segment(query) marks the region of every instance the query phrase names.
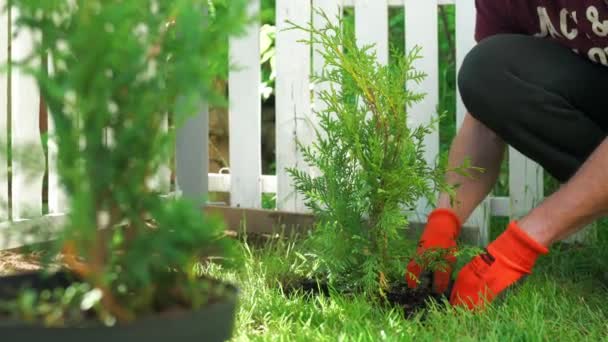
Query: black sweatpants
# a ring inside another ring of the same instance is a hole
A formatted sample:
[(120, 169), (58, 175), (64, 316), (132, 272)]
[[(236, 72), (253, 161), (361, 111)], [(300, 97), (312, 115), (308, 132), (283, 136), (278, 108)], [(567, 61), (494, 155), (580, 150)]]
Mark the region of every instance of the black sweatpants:
[(608, 134), (608, 67), (596, 64), (549, 39), (520, 35), (497, 35), (481, 41), (467, 56), (460, 71), (458, 84), (464, 104), (470, 113), (518, 151), (537, 162), (562, 183), (572, 176)]

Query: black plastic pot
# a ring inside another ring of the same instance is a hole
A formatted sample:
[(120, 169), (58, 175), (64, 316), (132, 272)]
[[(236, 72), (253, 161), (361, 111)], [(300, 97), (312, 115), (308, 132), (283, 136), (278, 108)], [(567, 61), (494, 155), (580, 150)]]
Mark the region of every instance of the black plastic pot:
[[(237, 289), (227, 284), (228, 292), (226, 297), (196, 311), (187, 311), (165, 315), (160, 314), (142, 317), (131, 324), (109, 328), (96, 323), (91, 324), (85, 328), (47, 328), (40, 325), (34, 325), (14, 320), (0, 319), (0, 335), (2, 341), (51, 341), (60, 341), (64, 342), (73, 341), (85, 342), (96, 341), (119, 342), (152, 342), (225, 341), (230, 339), (234, 325), (237, 296)], [(69, 273), (59, 272), (49, 276), (34, 272), (24, 274), (0, 277), (0, 300), (15, 299), (19, 291), (25, 287), (35, 289), (39, 291), (61, 287), (67, 287), (73, 280)]]

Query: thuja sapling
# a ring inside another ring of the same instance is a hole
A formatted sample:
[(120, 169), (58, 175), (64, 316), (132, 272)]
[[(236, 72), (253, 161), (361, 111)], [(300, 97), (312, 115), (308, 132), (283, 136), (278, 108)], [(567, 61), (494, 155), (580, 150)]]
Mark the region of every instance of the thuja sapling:
[[(185, 200), (164, 201), (148, 184), (159, 168), (170, 159), (174, 135), (162, 129), (168, 112), (179, 126), (188, 115), (199, 113), (201, 102), (224, 103), (223, 94), (213, 93), (212, 80), (226, 74), (227, 63), (218, 56), (217, 47), (242, 30), (246, 20), (247, 0), (184, 0), (164, 1), (152, 0), (132, 1), (110, 0), (23, 0), (11, 2), (16, 19), (15, 29), (32, 31), (35, 38), (32, 54), (12, 64), (36, 78), (42, 95), (49, 107), (55, 127), (55, 137), (58, 148), (58, 167), (62, 185), (70, 199), (69, 221), (52, 245), (55, 251), (63, 251), (64, 262), (84, 286), (76, 286), (69, 290), (70, 298), (33, 292), (24, 293), (30, 306), (9, 305), (15, 317), (54, 326), (78, 323), (86, 319), (79, 309), (78, 303), (98, 313), (96, 317), (107, 324), (131, 322), (138, 317), (169, 309), (191, 310), (204, 306), (217, 294), (211, 284), (196, 277), (193, 266), (208, 256), (229, 256), (230, 244), (219, 221), (203, 216), (200, 208)], [(53, 72), (45, 72), (37, 62), (49, 55)], [(58, 304), (49, 313), (49, 302)], [(82, 289), (95, 290), (85, 294)]]
[[(307, 164), (320, 171), (321, 176), (313, 177), (304, 171), (294, 168), (288, 170), (298, 191), (303, 194), (306, 204), (318, 218), (319, 225), (309, 240), (310, 246), (323, 261), (325, 275), (330, 282), (339, 287), (354, 287), (373, 295), (383, 295), (394, 281), (403, 279), (404, 263), (412, 249), (412, 242), (405, 239), (404, 228), (408, 225), (404, 209), (414, 208), (421, 198), (432, 199), (437, 190), (453, 194), (454, 189), (445, 182), (444, 175), (447, 170), (443, 162), (436, 165), (425, 160), (424, 137), (434, 129), (437, 119), (426, 125), (413, 127), (407, 123), (412, 105), (424, 99), (424, 95), (405, 87), (422, 81), (426, 75), (414, 68), (413, 64), (420, 56), (420, 48), (415, 48), (405, 55), (393, 50), (391, 63), (383, 65), (378, 62), (373, 45), (358, 47), (351, 24), (343, 20), (332, 22), (323, 11), (317, 11), (327, 24), (321, 28), (311, 25), (303, 26), (292, 23), (290, 29), (306, 31), (311, 36), (305, 43), (315, 47), (326, 63), (320, 74), (314, 76), (315, 83), (329, 85), (317, 95), (325, 109), (315, 112), (318, 123), (315, 142), (307, 147), (299, 144), (302, 155)], [(442, 254), (432, 250), (435, 255), (428, 260), (437, 268), (442, 268)], [(468, 164), (450, 171), (463, 173)]]

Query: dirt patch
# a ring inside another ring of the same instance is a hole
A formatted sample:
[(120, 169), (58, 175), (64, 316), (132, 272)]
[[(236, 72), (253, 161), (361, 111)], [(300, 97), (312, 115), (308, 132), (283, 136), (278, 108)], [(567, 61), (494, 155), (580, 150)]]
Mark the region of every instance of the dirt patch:
[(390, 304), (397, 307), (403, 307), (406, 317), (411, 317), (421, 310), (426, 308), (430, 300), (433, 299), (438, 302), (441, 302), (442, 296), (434, 293), (428, 288), (422, 287), (415, 290), (410, 289), (406, 284), (398, 283), (391, 286), (390, 290), (387, 294), (387, 298)]
[[(430, 300), (433, 299), (438, 302), (441, 302), (443, 296), (435, 294), (429, 287), (420, 287), (414, 290), (409, 288), (405, 283), (393, 283), (386, 295), (387, 300), (386, 305), (390, 307), (402, 308), (406, 317), (410, 318), (427, 307)], [(284, 292), (286, 296), (292, 296), (296, 294), (304, 295), (306, 297), (311, 298), (315, 296), (330, 296), (330, 289), (327, 283), (307, 279), (297, 281), (284, 286)], [(345, 295), (352, 295), (357, 292), (347, 289), (335, 291)]]
[(27, 254), (23, 254), (15, 252), (9, 251), (0, 251), (0, 276), (20, 273), (34, 271), (41, 269), (40, 255), (36, 253)]

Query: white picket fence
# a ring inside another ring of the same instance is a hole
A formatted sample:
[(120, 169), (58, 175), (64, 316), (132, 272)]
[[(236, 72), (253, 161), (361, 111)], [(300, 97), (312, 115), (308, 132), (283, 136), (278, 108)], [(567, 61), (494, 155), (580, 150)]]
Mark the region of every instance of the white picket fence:
[[(317, 71), (324, 65), (320, 54), (311, 54), (308, 47), (296, 41), (306, 38), (303, 33), (296, 31), (282, 31), (288, 20), (305, 25), (312, 16), (315, 26), (324, 24), (312, 13), (312, 8), (321, 8), (333, 17), (345, 7), (354, 7), (357, 38), (361, 44), (376, 43), (378, 56), (381, 62), (388, 62), (388, 7), (402, 7), (405, 11), (405, 43), (408, 50), (415, 46), (420, 46), (425, 57), (417, 62), (416, 67), (429, 75), (419, 89), (427, 94), (426, 99), (412, 109), (411, 124), (427, 124), (436, 111), (439, 95), (438, 42), (438, 6), (456, 3), (456, 47), (458, 65), (474, 44), (473, 34), (475, 19), (474, 0), (277, 0), (276, 67), (276, 155), (277, 175), (262, 175), (261, 137), (260, 64), (260, 24), (252, 24), (246, 35), (230, 42), (230, 61), (241, 67), (229, 75), (230, 174), (207, 174), (207, 115), (204, 109), (179, 131), (176, 152), (178, 186), (186, 196), (200, 196), (207, 190), (217, 192), (231, 192), (231, 206), (247, 208), (261, 208), (261, 193), (276, 193), (278, 209), (298, 212), (305, 211), (302, 199), (293, 189), (286, 167), (306, 167), (296, 148), (296, 139), (305, 143), (312, 141), (313, 133), (310, 125), (313, 107), (320, 105), (310, 98), (310, 70)], [(65, 198), (60, 188), (54, 162), (57, 152), (53, 142), (49, 143), (49, 178), (48, 191), (49, 215), (42, 216), (42, 182), (45, 166), (43, 162), (26, 172), (23, 162), (34, 157), (44, 160), (39, 131), (38, 120), (40, 98), (34, 81), (14, 72), (10, 81), (5, 74), (0, 75), (0, 137), (8, 137), (8, 129), (12, 129), (12, 145), (16, 147), (31, 143), (36, 146), (24, 155), (16, 154), (12, 155), (12, 204), (11, 213), (4, 207), (0, 208), (0, 222), (5, 221), (4, 226), (20, 222), (61, 217), (67, 211)], [(488, 222), (491, 215), (519, 217), (543, 197), (542, 171), (537, 165), (511, 149), (510, 160), (510, 197), (489, 197), (476, 211), (467, 225), (480, 231), (479, 244), (487, 243)], [(0, 63), (7, 60), (10, 45), (13, 57), (17, 58), (31, 47), (30, 37), (22, 35), (9, 40), (9, 19), (4, 12), (0, 17)], [(8, 203), (7, 159), (0, 161), (0, 203)], [(434, 162), (439, 150), (439, 133), (433, 133), (426, 138), (427, 159)], [(168, 190), (169, 173), (165, 170), (158, 185)], [(416, 218), (422, 222), (428, 209), (421, 203)], [(251, 0), (250, 8), (251, 14), (259, 12), (260, 0)], [(462, 121), (466, 110), (460, 102), (457, 109), (458, 123)], [(7, 122), (8, 109), (12, 114), (12, 123)], [(7, 0), (0, 0), (0, 6), (4, 6)]]

